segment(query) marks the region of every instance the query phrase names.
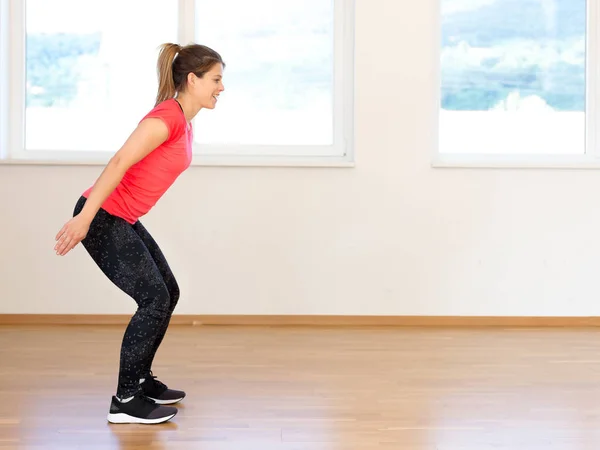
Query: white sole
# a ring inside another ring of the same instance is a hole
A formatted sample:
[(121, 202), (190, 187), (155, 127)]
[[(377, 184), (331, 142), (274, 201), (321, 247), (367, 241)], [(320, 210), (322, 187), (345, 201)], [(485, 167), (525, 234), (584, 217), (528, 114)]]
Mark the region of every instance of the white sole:
[(167, 421), (173, 418), (177, 413), (164, 417), (155, 419), (144, 419), (135, 417), (124, 413), (120, 413), (114, 414), (109, 413), (107, 418), (110, 423), (119, 424), (127, 424), (131, 423), (140, 424), (159, 424)]
[(147, 397), (152, 400), (157, 404), (162, 405), (169, 405), (177, 403), (181, 401), (185, 397), (177, 398), (179, 399), (167, 400), (163, 400), (155, 399), (151, 397)]

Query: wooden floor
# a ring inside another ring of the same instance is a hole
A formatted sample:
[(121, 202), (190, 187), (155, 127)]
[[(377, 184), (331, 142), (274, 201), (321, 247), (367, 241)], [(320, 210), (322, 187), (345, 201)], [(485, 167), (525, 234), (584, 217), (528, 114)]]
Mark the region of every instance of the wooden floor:
[(416, 450), (600, 450), (600, 331), (596, 329), (561, 330), (435, 329), (212, 327), (171, 327), (157, 358), (154, 374), (173, 387), (186, 390), (189, 394), (172, 423), (156, 426), (107, 424), (106, 419), (110, 398), (114, 390), (122, 326), (2, 326), (0, 336), (0, 449), (59, 450), (160, 450), (364, 450), (387, 449)]

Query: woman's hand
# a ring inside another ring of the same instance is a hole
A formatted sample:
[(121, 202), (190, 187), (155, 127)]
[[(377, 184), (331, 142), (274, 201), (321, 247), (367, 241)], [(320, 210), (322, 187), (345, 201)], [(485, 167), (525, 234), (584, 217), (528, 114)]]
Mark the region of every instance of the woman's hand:
[(54, 249), (59, 256), (64, 256), (86, 237), (90, 226), (90, 221), (80, 214), (76, 216), (67, 222), (58, 233), (55, 238), (57, 242)]

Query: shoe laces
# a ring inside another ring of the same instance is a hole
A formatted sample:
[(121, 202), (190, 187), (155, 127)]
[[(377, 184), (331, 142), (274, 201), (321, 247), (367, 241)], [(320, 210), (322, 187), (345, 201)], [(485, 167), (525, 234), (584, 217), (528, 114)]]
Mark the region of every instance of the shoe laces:
[(167, 386), (163, 383), (157, 379), (157, 376), (154, 376), (151, 370), (150, 372), (150, 378), (152, 383), (156, 386), (162, 389), (166, 390), (167, 388)]
[(135, 397), (141, 400), (146, 403), (153, 405), (157, 404), (156, 403), (155, 401), (143, 394), (143, 392), (137, 392), (139, 393), (135, 394)]

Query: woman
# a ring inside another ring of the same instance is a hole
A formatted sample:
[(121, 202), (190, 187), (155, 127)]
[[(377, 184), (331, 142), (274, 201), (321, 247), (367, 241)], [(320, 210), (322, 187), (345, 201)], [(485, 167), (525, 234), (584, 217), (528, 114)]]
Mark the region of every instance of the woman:
[(179, 288), (166, 260), (159, 247), (138, 219), (149, 211), (191, 162), (193, 135), (191, 122), (201, 108), (214, 109), (220, 93), (224, 90), (222, 80), (224, 65), (220, 55), (206, 46), (194, 44), (182, 47), (171, 43), (161, 46), (157, 65), (159, 86), (155, 106), (140, 122), (121, 148), (110, 160), (95, 184), (84, 192), (76, 204), (73, 216), (57, 234), (55, 252), (62, 257), (80, 242), (104, 274), (117, 286), (136, 301), (137, 309), (126, 329), (122, 342), (117, 390), (112, 400), (107, 420), (112, 423), (136, 423), (153, 424), (168, 421), (178, 412), (176, 408), (163, 405), (176, 403), (185, 397), (185, 392), (169, 389), (152, 375), (151, 367), (155, 354), (162, 341), (179, 297)]

